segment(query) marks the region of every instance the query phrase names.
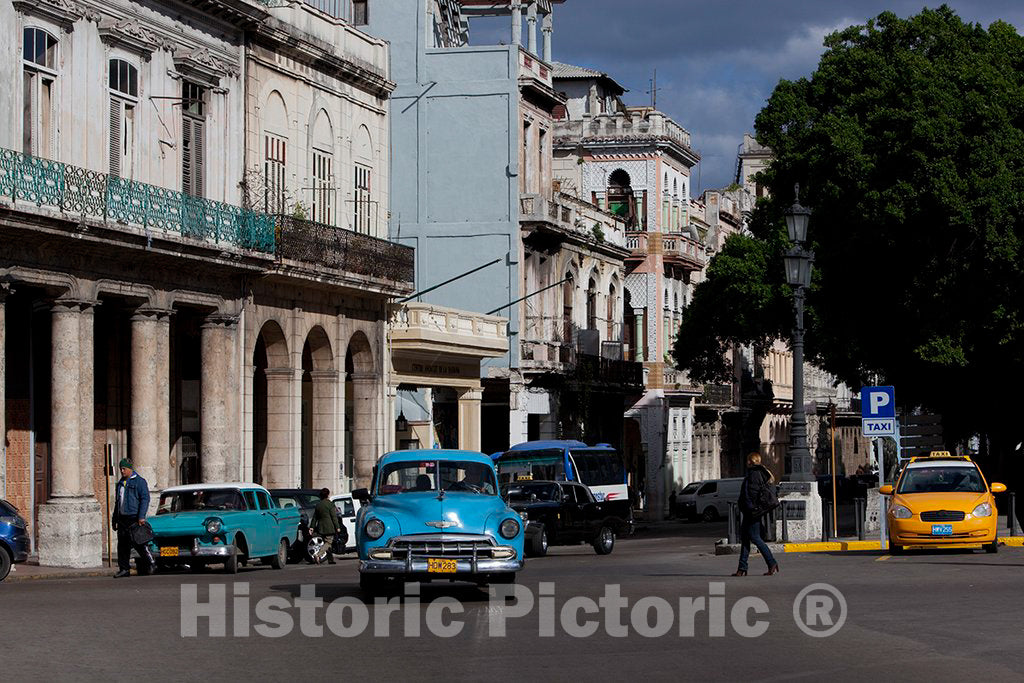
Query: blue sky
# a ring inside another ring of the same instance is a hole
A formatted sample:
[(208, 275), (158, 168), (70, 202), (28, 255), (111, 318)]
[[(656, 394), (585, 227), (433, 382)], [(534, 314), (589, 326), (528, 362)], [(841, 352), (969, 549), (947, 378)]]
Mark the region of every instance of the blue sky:
[[(657, 69), (657, 106), (691, 132), (693, 145), (703, 159), (693, 171), (692, 192), (697, 196), (703, 189), (726, 186), (733, 181), (736, 152), (745, 131), (753, 132), (753, 120), (780, 78), (792, 79), (810, 75), (818, 63), (824, 35), (890, 10), (904, 17), (941, 4), (912, 0), (568, 0), (554, 10), (553, 59), (604, 70), (630, 91), (624, 96), (628, 104), (650, 104), (649, 83)], [(947, 2), (963, 19), (987, 25), (1000, 18), (1020, 28), (1024, 27), (1024, 0), (954, 0)], [(471, 43), (494, 42), (507, 36), (507, 22), (485, 21), (471, 23)]]

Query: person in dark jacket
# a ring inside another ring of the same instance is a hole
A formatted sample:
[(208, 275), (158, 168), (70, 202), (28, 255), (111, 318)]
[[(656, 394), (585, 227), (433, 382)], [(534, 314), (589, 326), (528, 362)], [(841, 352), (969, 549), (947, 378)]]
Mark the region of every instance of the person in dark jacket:
[(311, 525), (313, 530), (323, 538), (327, 551), (326, 556), (330, 564), (335, 564), (334, 556), (331, 549), (335, 534), (340, 533), (341, 525), (334, 502), (330, 500), (330, 490), (324, 487), (320, 492), (320, 500), (315, 507)]
[(122, 476), (116, 487), (113, 513), (111, 522), (112, 528), (117, 534), (118, 571), (113, 577), (121, 578), (130, 576), (130, 558), (133, 547), (138, 554), (137, 569), (138, 574), (145, 575), (152, 573), (155, 564), (147, 544), (134, 544), (131, 534), (132, 527), (145, 521), (150, 503), (150, 495), (146, 480), (134, 471), (132, 463), (126, 459), (122, 459), (119, 465)]
[(747, 471), (741, 486), (738, 503), (742, 514), (741, 527), (741, 549), (738, 569), (732, 576), (746, 576), (751, 542), (756, 546), (766, 562), (768, 570), (764, 575), (772, 575), (778, 573), (779, 567), (768, 546), (761, 537), (762, 519), (769, 511), (766, 501), (769, 487), (774, 485), (774, 478), (770, 471), (761, 464), (761, 455), (754, 451), (747, 456)]

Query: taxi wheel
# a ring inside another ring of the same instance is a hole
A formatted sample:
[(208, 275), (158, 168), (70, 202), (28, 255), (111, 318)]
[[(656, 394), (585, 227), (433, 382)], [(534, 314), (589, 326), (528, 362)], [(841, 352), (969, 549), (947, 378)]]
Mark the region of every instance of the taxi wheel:
[(888, 540), (889, 554), (894, 555), (902, 555), (906, 552), (903, 546), (898, 545), (893, 543), (890, 536)]
[(999, 541), (996, 538), (992, 543), (983, 545), (983, 547), (986, 553), (993, 554), (998, 552)]

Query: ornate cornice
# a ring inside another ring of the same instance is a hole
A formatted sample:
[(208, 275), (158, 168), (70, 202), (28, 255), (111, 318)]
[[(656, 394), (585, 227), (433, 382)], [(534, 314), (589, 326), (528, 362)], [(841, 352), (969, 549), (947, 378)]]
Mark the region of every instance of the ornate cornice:
[(19, 13), (40, 17), (58, 24), (65, 32), (71, 32), (76, 21), (83, 19), (98, 22), (100, 18), (98, 13), (71, 0), (13, 0), (12, 4)]
[(99, 23), (99, 33), (102, 41), (108, 45), (122, 48), (139, 55), (148, 60), (155, 50), (167, 47), (166, 41), (161, 37), (143, 25), (140, 21), (133, 19), (123, 19), (119, 20), (105, 19)]
[(208, 48), (202, 47), (193, 49), (179, 49), (175, 51), (173, 59), (177, 70), (182, 74), (211, 85), (217, 85), (222, 77), (237, 77), (239, 73), (236, 66), (228, 63), (212, 53)]

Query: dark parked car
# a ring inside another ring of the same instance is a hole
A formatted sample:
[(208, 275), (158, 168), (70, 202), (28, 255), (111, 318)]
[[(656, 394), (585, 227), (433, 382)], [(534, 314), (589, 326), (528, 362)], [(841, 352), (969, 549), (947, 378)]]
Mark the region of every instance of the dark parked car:
[(26, 531), (27, 526), (25, 521), (14, 506), (4, 500), (0, 499), (0, 581), (4, 580), (9, 574), (14, 563), (23, 563), (28, 559), (29, 541)]
[[(298, 539), (291, 549), (290, 558), (293, 563), (304, 559), (312, 561), (308, 553), (308, 543), (311, 538), (308, 526), (313, 517), (315, 507), (320, 500), (320, 489), (271, 489), (270, 494), (281, 508), (298, 507), (301, 515)], [(347, 531), (342, 525), (342, 542), (347, 545)]]
[(529, 555), (538, 557), (546, 554), (549, 545), (566, 545), (584, 542), (591, 544), (599, 555), (612, 553), (616, 534), (628, 531), (630, 523), (617, 514), (618, 509), (603, 502), (597, 502), (587, 486), (574, 482), (534, 481), (520, 481), (507, 485), (506, 492), (510, 506), (522, 515), (527, 523), (526, 534), (526, 551)]

